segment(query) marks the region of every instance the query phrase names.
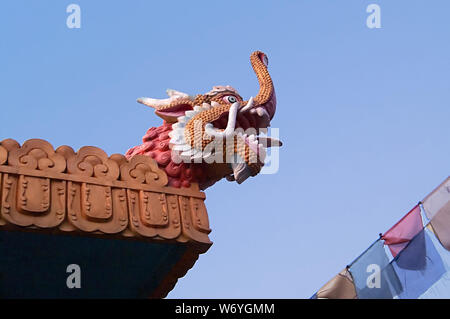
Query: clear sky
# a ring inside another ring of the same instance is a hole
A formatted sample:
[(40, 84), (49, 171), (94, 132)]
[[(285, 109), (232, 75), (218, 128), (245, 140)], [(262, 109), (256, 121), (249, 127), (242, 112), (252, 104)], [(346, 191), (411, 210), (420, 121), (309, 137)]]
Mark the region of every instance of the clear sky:
[[(240, 185), (223, 181), (205, 191), (214, 244), (169, 294), (170, 298), (242, 298), (307, 298), (351, 261), (449, 175), (450, 155), (449, 135), (450, 103), (450, 1), (419, 1), (308, 0), (286, 1), (29, 1), (7, 0), (0, 4), (0, 140), (12, 137), (21, 143), (30, 138), (45, 138), (56, 147), (67, 144), (76, 149), (87, 144), (101, 147), (110, 154), (126, 152), (129, 147), (139, 144), (148, 127), (161, 125), (161, 120), (149, 109), (135, 102), (136, 98), (143, 96), (163, 98), (167, 87), (194, 94), (207, 92), (213, 85), (230, 84), (246, 98), (256, 95), (258, 84), (249, 63), (250, 52), (259, 49), (268, 54), (270, 70), (277, 90), (278, 106), (272, 126), (279, 128), (284, 145), (280, 153), (280, 171), (274, 175), (260, 175)], [(367, 6), (372, 3), (380, 4), (382, 28), (370, 29), (366, 26)], [(66, 8), (72, 2), (81, 7), (81, 29), (68, 29)]]

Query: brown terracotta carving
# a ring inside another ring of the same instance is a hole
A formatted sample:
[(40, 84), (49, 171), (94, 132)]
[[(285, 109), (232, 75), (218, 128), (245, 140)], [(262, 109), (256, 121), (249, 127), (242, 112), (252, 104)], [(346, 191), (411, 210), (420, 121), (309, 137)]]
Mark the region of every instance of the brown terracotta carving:
[(8, 153), (7, 149), (2, 146), (0, 146), (0, 165), (4, 164), (5, 163), (6, 163), (8, 155)]
[(211, 245), (208, 235), (210, 231), (207, 213), (204, 203), (205, 196), (194, 183), (190, 188), (181, 189), (168, 186), (168, 178), (166, 172), (159, 168), (155, 160), (147, 156), (136, 156), (129, 160), (122, 155), (116, 154), (109, 157), (103, 150), (95, 147), (82, 147), (77, 153), (67, 146), (62, 146), (55, 150), (47, 141), (35, 139), (27, 141), (21, 146), (15, 141), (10, 139), (0, 142), (0, 195), (1, 201), (0, 224), (6, 227), (27, 226), (62, 232), (85, 232), (99, 234), (112, 234), (125, 237), (137, 237), (149, 240), (174, 240), (179, 242), (195, 244), (203, 252)]

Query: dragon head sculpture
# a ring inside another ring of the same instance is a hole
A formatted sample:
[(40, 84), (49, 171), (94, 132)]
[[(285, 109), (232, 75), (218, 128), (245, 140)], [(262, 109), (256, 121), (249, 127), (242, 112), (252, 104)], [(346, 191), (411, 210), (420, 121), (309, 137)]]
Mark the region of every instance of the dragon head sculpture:
[(258, 51), (251, 53), (250, 60), (259, 82), (260, 88), (257, 95), (245, 101), (232, 86), (215, 86), (210, 92), (193, 96), (175, 90), (167, 89), (168, 98), (164, 99), (140, 98), (138, 102), (151, 107), (155, 109), (155, 113), (164, 120), (163, 125), (157, 128), (150, 128), (143, 138), (143, 144), (132, 148), (125, 154), (129, 158), (138, 154), (150, 156), (156, 160), (159, 166), (165, 170), (169, 178), (169, 185), (176, 187), (189, 187), (191, 183), (198, 183), (201, 189), (205, 189), (224, 177), (228, 180), (241, 183), (249, 177), (257, 175), (263, 166), (267, 147), (276, 146), (281, 146), (281, 142), (276, 139), (258, 135), (269, 126), (276, 109), (276, 97), (273, 83), (268, 71), (268, 58), (263, 52)]

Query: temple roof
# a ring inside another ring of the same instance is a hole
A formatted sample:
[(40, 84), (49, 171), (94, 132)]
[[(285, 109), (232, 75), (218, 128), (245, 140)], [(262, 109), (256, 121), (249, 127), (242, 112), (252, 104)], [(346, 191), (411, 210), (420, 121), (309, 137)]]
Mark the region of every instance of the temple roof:
[[(11, 139), (0, 142), (0, 245), (2, 249), (0, 268), (2, 287), (0, 297), (164, 297), (194, 264), (200, 254), (206, 252), (211, 245), (208, 235), (210, 231), (207, 212), (204, 203), (205, 195), (195, 183), (188, 188), (176, 188), (167, 186), (168, 177), (152, 158), (138, 155), (129, 160), (118, 154), (110, 156), (97, 147), (83, 147), (77, 152), (65, 145), (55, 150), (48, 142), (36, 139), (27, 141), (21, 146)], [(84, 289), (68, 289), (65, 284), (67, 265), (79, 263), (84, 284)]]

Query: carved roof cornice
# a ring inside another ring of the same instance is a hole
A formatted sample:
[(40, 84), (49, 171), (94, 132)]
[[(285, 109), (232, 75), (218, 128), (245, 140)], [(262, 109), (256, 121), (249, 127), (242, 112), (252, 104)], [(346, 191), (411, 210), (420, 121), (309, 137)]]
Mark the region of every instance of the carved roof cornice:
[(153, 242), (181, 243), (189, 247), (188, 251), (154, 294), (157, 297), (165, 296), (172, 288), (178, 278), (191, 268), (199, 254), (205, 252), (212, 243), (207, 236), (210, 232), (208, 216), (204, 202), (205, 195), (195, 183), (189, 188), (178, 188), (167, 186), (168, 180), (165, 171), (159, 168), (155, 160), (147, 156), (138, 155), (129, 160), (119, 153), (109, 156), (101, 149), (89, 146), (83, 147), (77, 152), (67, 146), (61, 146), (55, 150), (51, 144), (44, 140), (34, 139), (26, 141), (22, 146), (14, 140), (8, 139), (0, 142), (0, 229), (27, 231), (50, 232), (56, 234), (71, 234), (109, 238), (129, 239)]

